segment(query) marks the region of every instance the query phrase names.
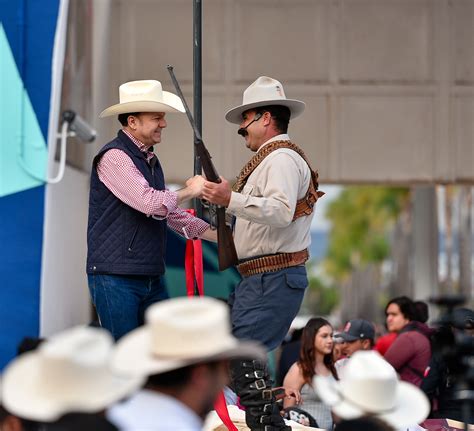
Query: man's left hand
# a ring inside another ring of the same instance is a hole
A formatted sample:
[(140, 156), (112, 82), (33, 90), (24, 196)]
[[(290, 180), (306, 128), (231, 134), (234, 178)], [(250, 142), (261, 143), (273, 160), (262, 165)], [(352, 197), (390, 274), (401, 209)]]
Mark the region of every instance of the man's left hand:
[(201, 197), (209, 202), (220, 206), (227, 207), (229, 204), (231, 197), (231, 188), (229, 182), (225, 178), (221, 177), (221, 183), (216, 183), (205, 181), (203, 188)]

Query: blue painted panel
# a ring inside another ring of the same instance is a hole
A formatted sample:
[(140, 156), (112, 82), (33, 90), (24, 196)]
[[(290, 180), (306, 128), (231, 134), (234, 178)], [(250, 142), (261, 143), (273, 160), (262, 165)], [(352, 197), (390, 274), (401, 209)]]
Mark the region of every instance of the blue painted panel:
[(0, 21), (3, 25), (6, 35), (11, 47), (17, 66), (41, 128), (44, 137), (47, 138), (51, 84), (51, 62), (60, 0), (0, 0)]
[(0, 319), (2, 323), (0, 327), (0, 370), (12, 356), (13, 357), (18, 342), (25, 336), (37, 336), (39, 331), (39, 309), (41, 264), (44, 200), (44, 187), (38, 187), (27, 191), (0, 198), (0, 217), (1, 221), (0, 238)]
[(41, 181), (33, 180), (18, 165), (19, 153), (32, 172), (40, 176), (44, 168), (50, 107), (52, 56), (60, 0), (0, 0), (0, 26), (2, 39), (0, 45), (0, 73), (2, 81), (0, 88), (0, 100), (9, 102), (7, 112), (4, 102), (1, 106), (4, 121), (8, 116), (8, 122), (0, 122), (0, 154), (7, 162), (2, 162), (0, 208), (0, 322), (0, 369), (14, 356), (18, 342), (25, 336), (37, 336), (39, 329), (39, 321), (42, 239), (45, 189)]

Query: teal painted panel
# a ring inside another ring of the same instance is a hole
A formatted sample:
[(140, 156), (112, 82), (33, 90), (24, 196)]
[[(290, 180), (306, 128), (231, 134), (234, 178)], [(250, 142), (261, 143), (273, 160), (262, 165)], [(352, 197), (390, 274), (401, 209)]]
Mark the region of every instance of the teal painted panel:
[[(219, 273), (209, 271), (205, 271), (204, 276), (204, 295), (228, 300), (227, 299), (230, 293), (238, 283), (239, 277), (234, 274), (232, 270), (228, 270)], [(175, 267), (167, 267), (165, 275), (165, 280), (168, 291), (171, 297), (186, 296), (185, 272), (183, 268)]]
[(47, 146), (32, 105), (19, 74), (13, 55), (2, 25), (0, 23), (0, 60), (1, 64), (0, 73), (0, 128), (1, 132), (0, 153), (0, 197), (30, 189), (44, 184), (47, 161)]

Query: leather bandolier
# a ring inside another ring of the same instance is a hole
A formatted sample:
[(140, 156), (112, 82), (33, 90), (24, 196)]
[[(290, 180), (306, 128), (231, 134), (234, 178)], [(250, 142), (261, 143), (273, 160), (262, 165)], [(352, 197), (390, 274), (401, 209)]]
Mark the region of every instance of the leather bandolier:
[(311, 214), (314, 206), (319, 197), (324, 196), (324, 192), (318, 190), (318, 172), (313, 170), (302, 149), (290, 141), (286, 140), (272, 142), (266, 145), (252, 157), (242, 169), (232, 189), (236, 192), (241, 192), (245, 185), (249, 177), (252, 173), (265, 158), (274, 151), (283, 148), (291, 149), (297, 153), (305, 161), (309, 168), (311, 173), (311, 180), (306, 195), (297, 201), (294, 215), (293, 216), (293, 221), (300, 217)]
[(291, 427), (286, 425), (279, 411), (276, 401), (275, 393), (272, 389), (273, 381), (270, 379), (267, 368), (265, 363), (259, 360), (236, 360), (231, 363), (232, 383), (235, 391), (240, 399), (240, 403), (246, 410), (246, 422), (251, 431), (291, 431)]

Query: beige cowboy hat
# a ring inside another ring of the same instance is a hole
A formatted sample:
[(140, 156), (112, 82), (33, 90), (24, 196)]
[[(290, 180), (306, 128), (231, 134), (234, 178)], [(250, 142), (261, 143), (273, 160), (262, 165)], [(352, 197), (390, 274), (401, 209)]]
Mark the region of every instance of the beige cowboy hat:
[(114, 339), (105, 329), (86, 327), (76, 327), (54, 335), (39, 346), (37, 350), (25, 353), (10, 363), (5, 370), (2, 381), (2, 402), (4, 407), (13, 414), (25, 419), (44, 422), (54, 422), (66, 413), (93, 413), (98, 412), (138, 390), (144, 383), (144, 379), (139, 377), (121, 376), (111, 371), (109, 367), (110, 356), (114, 348)]
[(409, 426), (415, 425), (426, 419), (430, 411), (429, 401), (424, 393), (417, 387), (409, 383), (400, 381), (395, 370), (377, 351), (357, 351), (349, 360), (346, 366), (341, 380), (337, 382), (332, 379), (320, 376), (316, 377), (313, 385), (323, 402), (331, 406), (333, 413), (343, 419), (353, 419), (367, 415), (375, 416), (398, 429)]
[(301, 101), (292, 99), (287, 99), (282, 85), (278, 80), (265, 76), (261, 76), (246, 89), (243, 94), (243, 104), (228, 111), (225, 115), (226, 120), (232, 123), (240, 124), (242, 120), (242, 114), (247, 110), (263, 106), (274, 105), (278, 105), (287, 106), (290, 110), (292, 119), (298, 116), (305, 110), (305, 103)]
[(245, 358), (266, 359), (266, 354), (263, 348), (252, 342), (241, 342), (231, 335), (228, 307), (220, 301), (209, 297), (182, 297), (159, 302), (149, 307), (145, 315), (146, 322), (145, 326), (134, 330), (120, 339), (112, 361), (112, 366), (117, 372), (145, 376), (162, 373), (201, 362), (229, 359)]
[(177, 95), (163, 90), (160, 82), (156, 80), (140, 80), (138, 81), (133, 81), (122, 84), (119, 88), (119, 97), (120, 103), (110, 106), (99, 114), (101, 118), (125, 113), (140, 112), (179, 112), (184, 113), (185, 109), (181, 100)]

